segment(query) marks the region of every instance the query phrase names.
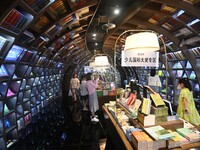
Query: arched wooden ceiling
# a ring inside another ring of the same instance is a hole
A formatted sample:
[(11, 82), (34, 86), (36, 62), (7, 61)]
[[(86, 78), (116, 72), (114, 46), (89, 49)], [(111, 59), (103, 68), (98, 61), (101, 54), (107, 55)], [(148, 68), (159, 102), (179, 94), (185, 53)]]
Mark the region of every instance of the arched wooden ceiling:
[[(200, 21), (197, 22), (195, 28), (193, 28), (187, 24), (196, 19), (200, 19), (200, 0), (122, 0), (79, 0), (73, 4), (74, 0), (52, 0), (52, 3), (47, 7), (37, 14), (34, 11), (28, 10), (33, 14), (34, 18), (31, 24), (27, 26), (25, 30), (29, 31), (34, 34), (35, 39), (29, 43), (24, 43), (24, 45), (38, 50), (40, 52), (48, 57), (59, 60), (67, 64), (74, 63), (81, 63), (83, 64), (94, 55), (94, 49), (98, 53), (104, 53), (110, 55), (113, 59), (114, 53), (114, 43), (119, 35), (126, 30), (131, 29), (148, 29), (153, 30), (164, 37), (165, 42), (168, 43), (172, 42), (177, 47), (183, 46), (186, 47), (190, 47), (199, 46), (200, 42)], [(1, 18), (7, 15), (9, 9), (19, 3), (28, 9), (28, 7), (23, 1), (15, 0), (2, 0), (0, 7)], [(113, 23), (117, 26), (113, 29), (105, 30), (101, 26), (108, 23)], [(49, 30), (56, 26), (61, 27), (61, 30), (55, 34), (49, 36)], [(181, 19), (176, 16), (179, 11), (184, 11), (187, 13)], [(117, 7), (121, 9), (120, 15), (114, 15), (112, 11)], [(62, 5), (62, 11), (57, 10), (57, 6), (61, 3)], [(15, 41), (19, 42), (23, 34), (22, 32)], [(92, 36), (94, 32), (97, 34), (96, 38)], [(44, 18), (47, 18), (46, 22), (40, 20), (44, 20)], [(43, 39), (49, 39), (44, 41), (40, 43)], [(122, 46), (123, 42), (118, 44)], [(116, 52), (120, 54), (120, 51)]]

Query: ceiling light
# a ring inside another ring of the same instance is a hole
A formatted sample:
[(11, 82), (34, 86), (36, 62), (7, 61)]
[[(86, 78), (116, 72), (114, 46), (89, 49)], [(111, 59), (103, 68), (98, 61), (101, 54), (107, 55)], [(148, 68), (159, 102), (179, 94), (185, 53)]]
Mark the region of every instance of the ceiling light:
[(95, 34), (94, 32), (93, 37), (96, 37), (96, 33)]
[(95, 65), (99, 67), (103, 67), (108, 66), (110, 65), (108, 59), (108, 57), (106, 56), (96, 56), (95, 59)]
[(95, 43), (95, 45), (98, 45), (98, 43)]
[(138, 51), (142, 52), (147, 51), (156, 51), (160, 49), (160, 48), (157, 35), (155, 34), (157, 33), (149, 32), (140, 32), (142, 33), (138, 33), (128, 36), (126, 39), (125, 46), (124, 50), (126, 51), (127, 50)]
[(119, 8), (117, 8), (114, 10), (114, 14), (117, 14), (115, 15), (119, 14), (120, 11)]

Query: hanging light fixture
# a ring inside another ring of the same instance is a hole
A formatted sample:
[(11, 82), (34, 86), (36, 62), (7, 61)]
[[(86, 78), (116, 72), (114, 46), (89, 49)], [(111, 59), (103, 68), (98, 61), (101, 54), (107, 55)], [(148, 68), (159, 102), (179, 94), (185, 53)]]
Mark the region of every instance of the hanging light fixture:
[(157, 33), (149, 32), (139, 32), (141, 33), (136, 33), (131, 35), (127, 37), (125, 42), (125, 46), (124, 50), (127, 51), (138, 51), (143, 52), (156, 51), (160, 49), (160, 48), (157, 35), (155, 34)]
[(93, 61), (89, 63), (90, 68), (91, 67), (95, 67), (95, 62)]
[(95, 66), (109, 66), (110, 65), (108, 59), (108, 57), (106, 56), (96, 56), (95, 59)]

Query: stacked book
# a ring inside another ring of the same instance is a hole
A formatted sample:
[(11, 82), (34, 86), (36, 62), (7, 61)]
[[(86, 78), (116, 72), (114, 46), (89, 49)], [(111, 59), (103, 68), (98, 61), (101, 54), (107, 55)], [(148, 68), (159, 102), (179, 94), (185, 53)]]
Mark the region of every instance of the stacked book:
[(138, 150), (153, 150), (156, 148), (153, 146), (156, 146), (152, 143), (154, 143), (152, 139), (144, 132), (140, 131), (133, 131), (132, 133), (131, 140), (134, 145), (134, 147)]
[(195, 128), (179, 128), (176, 130), (177, 132), (178, 133), (184, 137), (191, 142), (196, 142), (200, 141), (200, 131), (199, 131)]
[(168, 140), (168, 144), (167, 145), (168, 149), (179, 147), (182, 145), (190, 143), (187, 139), (178, 133), (176, 132), (172, 132), (171, 130), (167, 130), (172, 134), (172, 139), (170, 140)]
[(151, 107), (151, 114), (155, 114), (155, 124), (158, 124), (162, 122), (166, 122), (167, 120), (168, 114), (169, 116), (168, 111), (168, 107), (166, 107), (164, 102), (160, 95), (158, 93), (156, 94), (150, 94), (151, 98), (153, 102), (153, 105)]

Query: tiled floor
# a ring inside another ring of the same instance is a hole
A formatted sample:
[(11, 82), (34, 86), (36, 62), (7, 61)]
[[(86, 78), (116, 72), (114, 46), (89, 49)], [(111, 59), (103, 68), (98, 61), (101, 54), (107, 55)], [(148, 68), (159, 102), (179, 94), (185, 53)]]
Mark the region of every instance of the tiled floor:
[[(60, 149), (73, 150), (99, 150), (101, 141), (105, 144), (107, 140), (105, 149), (107, 150), (111, 149), (109, 141), (107, 137), (104, 129), (105, 125), (102, 112), (98, 112), (98, 117), (99, 115), (100, 122), (94, 123), (90, 121), (90, 115), (89, 110), (85, 112), (81, 111), (81, 107), (80, 103), (77, 103), (76, 111), (74, 108), (73, 103), (70, 103), (70, 109), (65, 109), (68, 107), (62, 107), (67, 104), (62, 102), (53, 109), (45, 111), (39, 115), (37, 117), (36, 121), (31, 123), (28, 128), (24, 130), (22, 134), (26, 134), (28, 130), (30, 132), (27, 136), (23, 136), (17, 143), (13, 145), (10, 149), (15, 150), (27, 150), (31, 149), (38, 150)], [(80, 121), (79, 115), (76, 114), (80, 114), (81, 119)]]

